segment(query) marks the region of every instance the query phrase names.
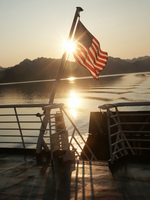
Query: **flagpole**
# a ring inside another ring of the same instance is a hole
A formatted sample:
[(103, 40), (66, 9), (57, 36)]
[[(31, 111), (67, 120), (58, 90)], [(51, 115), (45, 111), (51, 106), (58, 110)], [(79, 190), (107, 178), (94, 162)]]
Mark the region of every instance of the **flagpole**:
[[(49, 119), (50, 111), (51, 110), (46, 110), (45, 115), (43, 119), (43, 121), (41, 125), (40, 131), (37, 143), (36, 152), (36, 157), (38, 163), (39, 161), (40, 163), (41, 159), (40, 155), (42, 147), (44, 148), (45, 152), (49, 153), (49, 149), (43, 138), (44, 133), (45, 131), (50, 118)], [(57, 87), (66, 64), (67, 58), (67, 54), (65, 51), (62, 57), (58, 72), (54, 83), (51, 95), (49, 101), (50, 104), (53, 104), (54, 99)], [(69, 41), (72, 38), (73, 34), (78, 18), (80, 17), (79, 13), (84, 10), (80, 7), (78, 7), (77, 6), (76, 11), (73, 21), (70, 31), (68, 39)], [(53, 158), (52, 152), (52, 148), (51, 151), (51, 160), (53, 159), (52, 156)]]
[[(54, 83), (51, 95), (49, 101), (49, 103), (53, 103), (57, 87), (59, 82), (61, 78), (61, 76), (65, 67), (67, 59), (67, 52), (65, 51), (62, 57), (58, 72)], [(68, 40), (72, 40), (71, 39), (73, 35), (74, 30), (78, 19), (80, 17), (79, 13), (84, 10), (80, 7), (78, 7), (77, 6), (76, 11), (72, 24), (69, 35)]]

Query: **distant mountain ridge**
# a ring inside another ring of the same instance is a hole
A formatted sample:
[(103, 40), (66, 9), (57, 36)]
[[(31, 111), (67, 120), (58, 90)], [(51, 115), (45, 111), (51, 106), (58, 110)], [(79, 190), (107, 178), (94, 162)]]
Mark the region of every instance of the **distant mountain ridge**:
[[(61, 59), (44, 58), (42, 57), (32, 60), (26, 59), (21, 62), (17, 65), (13, 66), (14, 67), (4, 68), (0, 67), (0, 83), (12, 82), (29, 81), (40, 80), (55, 79), (60, 63)], [(108, 58), (108, 61), (106, 66), (100, 74), (100, 75), (117, 74), (125, 73), (142, 72), (150, 71), (150, 56), (145, 56), (143, 57), (135, 58), (131, 60), (129, 59), (123, 59), (111, 57)], [(85, 68), (81, 66), (76, 62), (72, 62), (68, 61), (63, 74), (62, 77), (65, 78), (72, 76), (76, 77), (80, 77), (89, 76), (91, 75), (89, 71)]]
[(127, 59), (126, 60), (124, 59), (109, 57), (107, 65), (103, 72), (100, 74), (115, 74), (126, 73), (130, 73), (143, 72), (150, 71), (150, 56), (145, 56), (143, 57), (135, 58), (131, 60)]
[(0, 66), (0, 71), (4, 70), (6, 68), (4, 68)]
[(124, 59), (129, 62), (133, 62), (145, 60), (149, 58), (149, 56), (145, 56), (136, 58), (130, 59)]

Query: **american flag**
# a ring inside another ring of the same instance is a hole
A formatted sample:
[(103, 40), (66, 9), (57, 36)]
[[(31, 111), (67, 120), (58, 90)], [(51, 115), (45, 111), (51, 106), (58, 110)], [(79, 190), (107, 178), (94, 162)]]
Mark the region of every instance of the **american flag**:
[(98, 80), (99, 78), (99, 72), (104, 68), (106, 64), (108, 59), (108, 53), (101, 50), (99, 41), (89, 32), (81, 22), (79, 19), (74, 36), (74, 40), (76, 44), (76, 49), (73, 54), (76, 61), (81, 65), (87, 68), (91, 73), (93, 77), (94, 78)]

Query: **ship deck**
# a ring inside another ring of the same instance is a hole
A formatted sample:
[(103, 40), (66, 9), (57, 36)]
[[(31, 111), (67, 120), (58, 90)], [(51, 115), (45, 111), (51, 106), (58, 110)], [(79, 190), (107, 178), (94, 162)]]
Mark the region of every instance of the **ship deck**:
[(125, 161), (125, 162), (114, 165), (114, 169), (110, 170), (109, 166), (107, 161), (75, 161), (75, 163), (60, 163), (55, 160), (53, 166), (49, 163), (44, 163), (41, 166), (36, 164), (35, 155), (27, 155), (25, 158), (23, 155), (5, 154), (0, 154), (0, 174), (1, 178), (0, 185), (0, 200), (8, 199), (6, 200), (12, 199), (16, 200), (25, 199), (62, 199), (106, 199), (120, 199), (118, 200), (127, 199), (141, 199), (150, 199), (150, 167), (149, 162), (140, 162), (136, 160)]

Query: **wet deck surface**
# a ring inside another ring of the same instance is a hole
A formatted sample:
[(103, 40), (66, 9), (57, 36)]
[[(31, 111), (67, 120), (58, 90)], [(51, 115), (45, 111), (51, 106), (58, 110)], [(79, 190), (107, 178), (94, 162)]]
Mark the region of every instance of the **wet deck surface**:
[(112, 173), (109, 168), (107, 162), (85, 162), (81, 161), (74, 164), (67, 163), (63, 164), (59, 164), (55, 162), (53, 167), (49, 164), (44, 164), (41, 166), (37, 165), (34, 157), (30, 156), (27, 157), (25, 163), (24, 156), (20, 155), (0, 155), (0, 200), (8, 199), (14, 200), (35, 199), (51, 199), (49, 200), (58, 199), (93, 199), (91, 200), (98, 199), (112, 200), (115, 199), (138, 199), (142, 200), (146, 199), (150, 199), (150, 164), (146, 163), (139, 163), (131, 162), (120, 166)]

